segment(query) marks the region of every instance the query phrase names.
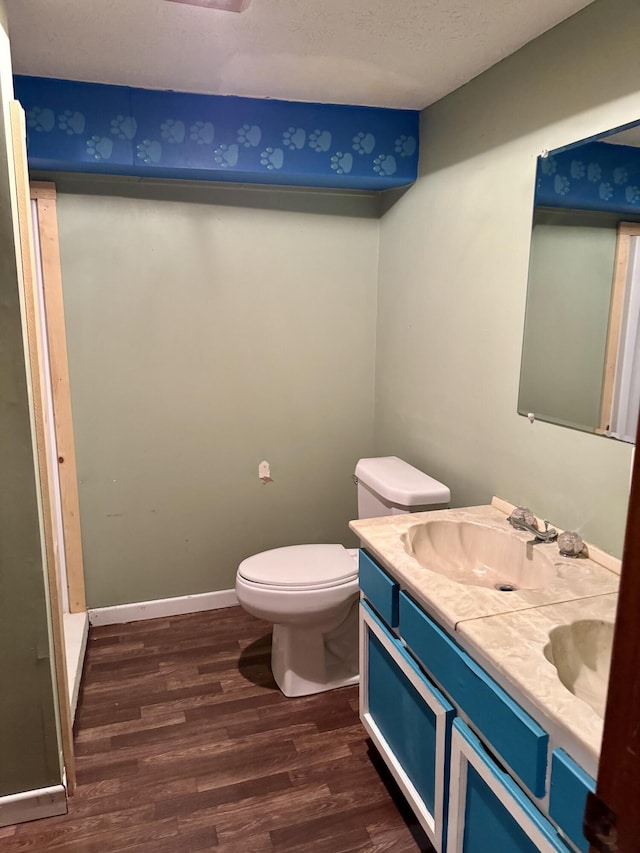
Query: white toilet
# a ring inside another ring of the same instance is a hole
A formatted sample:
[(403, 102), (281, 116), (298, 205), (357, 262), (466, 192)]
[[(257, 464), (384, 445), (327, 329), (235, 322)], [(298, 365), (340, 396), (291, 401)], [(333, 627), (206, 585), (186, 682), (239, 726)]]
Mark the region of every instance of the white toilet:
[[(271, 665), (275, 681), (287, 697), (302, 696), (356, 683), (358, 679), (358, 577), (357, 554), (337, 544), (283, 546), (244, 559), (237, 570), (236, 589), (239, 602), (246, 611), (273, 624)], [(354, 480), (358, 488), (358, 518), (366, 518), (443, 508), (449, 504), (450, 492), (447, 487), (397, 457), (363, 458), (357, 463)]]

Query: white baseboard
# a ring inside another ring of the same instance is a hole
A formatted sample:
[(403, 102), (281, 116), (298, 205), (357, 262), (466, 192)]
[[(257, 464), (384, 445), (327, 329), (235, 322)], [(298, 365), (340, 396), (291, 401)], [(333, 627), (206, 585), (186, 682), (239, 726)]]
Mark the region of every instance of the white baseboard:
[(90, 625), (95, 626), (117, 624), (176, 615), (185, 614), (230, 607), (238, 605), (237, 595), (234, 589), (155, 600), (98, 608), (92, 608), (88, 609)]
[(66, 789), (62, 784), (53, 787), (42, 788), (0, 797), (0, 826), (8, 826), (19, 823), (67, 813)]

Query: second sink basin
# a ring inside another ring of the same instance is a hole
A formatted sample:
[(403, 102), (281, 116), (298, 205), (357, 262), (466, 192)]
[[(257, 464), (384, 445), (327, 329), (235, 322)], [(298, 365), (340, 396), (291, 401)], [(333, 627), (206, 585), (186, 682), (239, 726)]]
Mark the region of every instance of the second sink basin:
[(614, 628), (613, 623), (601, 620), (579, 620), (567, 625), (560, 625), (549, 632), (549, 642), (544, 649), (546, 659), (555, 666), (560, 682), (578, 698), (586, 702), (600, 717), (604, 718), (610, 666)]
[(490, 526), (463, 521), (433, 520), (412, 525), (402, 536), (405, 551), (414, 558), (425, 568), (442, 574), (458, 583), (494, 589), (507, 592), (519, 589), (535, 589), (550, 585), (556, 576), (556, 571), (552, 558), (537, 545), (527, 542), (509, 530), (503, 531)]

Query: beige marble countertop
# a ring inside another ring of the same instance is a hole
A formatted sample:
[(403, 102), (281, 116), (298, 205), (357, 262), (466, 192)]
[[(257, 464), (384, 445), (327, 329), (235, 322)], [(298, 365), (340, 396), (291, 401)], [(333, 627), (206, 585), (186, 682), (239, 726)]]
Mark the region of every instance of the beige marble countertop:
[(437, 617), (445, 627), (454, 630), (460, 621), (511, 612), (566, 601), (617, 592), (620, 578), (613, 572), (590, 559), (561, 558), (556, 543), (538, 543), (532, 547), (549, 556), (555, 566), (556, 576), (550, 584), (536, 589), (520, 589), (510, 592), (503, 592), (479, 586), (462, 584), (421, 565), (405, 549), (401, 535), (414, 525), (441, 519), (468, 522), (496, 528), (518, 538), (524, 543), (531, 542), (532, 534), (515, 530), (506, 522), (506, 514), (491, 504), (462, 508), (357, 520), (350, 522), (350, 527), (360, 538), (367, 550), (380, 561), (414, 598)]
[(521, 589), (503, 592), (480, 586), (461, 584), (423, 566), (405, 550), (402, 535), (413, 525), (440, 519), (470, 522), (508, 531), (526, 543), (532, 540), (531, 534), (511, 528), (506, 519), (510, 506), (494, 499), (498, 505), (479, 506), (351, 521), (350, 527), (360, 538), (363, 545), (420, 604), (451, 632), (457, 632), (463, 645), (477, 653), (478, 662), (514, 686), (530, 710), (557, 741), (570, 743), (570, 754), (592, 775), (596, 774), (603, 724), (602, 719), (589, 704), (573, 695), (561, 682), (554, 666), (545, 655), (551, 629), (580, 620), (590, 619), (614, 622), (619, 581), (619, 562), (590, 548), (588, 553), (600, 555), (608, 567), (588, 558), (571, 559), (560, 557), (557, 543), (537, 543), (533, 547), (547, 553), (554, 564), (556, 575), (550, 584), (537, 589)]
[(545, 727), (550, 734), (568, 731), (573, 742), (569, 750), (585, 770), (592, 775), (596, 775), (603, 730), (603, 718), (591, 705), (576, 696), (561, 683), (553, 662), (553, 651), (549, 651), (551, 631), (577, 622), (590, 620), (614, 624), (618, 594), (609, 594), (500, 615), (460, 622), (457, 629), (461, 636), (502, 675), (518, 689), (545, 716)]

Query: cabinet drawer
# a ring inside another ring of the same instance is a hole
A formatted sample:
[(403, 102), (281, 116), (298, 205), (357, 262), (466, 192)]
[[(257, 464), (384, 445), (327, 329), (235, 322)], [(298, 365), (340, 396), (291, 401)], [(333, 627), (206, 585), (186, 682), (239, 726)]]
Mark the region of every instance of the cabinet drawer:
[(398, 605), (399, 585), (377, 565), (365, 551), (359, 550), (359, 585), (364, 595), (375, 610), (390, 627), (394, 628), (398, 627)]
[(583, 819), (585, 810), (587, 794), (595, 791), (595, 781), (561, 749), (555, 749), (552, 755), (549, 807), (549, 813), (552, 819), (575, 846), (584, 853), (588, 853), (589, 845), (582, 832)]
[(453, 724), (451, 755), (449, 825), (447, 853), (486, 853), (492, 851), (503, 853), (569, 853), (569, 848), (551, 824), (532, 803), (509, 775), (498, 766), (484, 748), (481, 742), (463, 721), (456, 719)]
[(464, 652), (402, 591), (399, 597), (399, 620), (401, 637), (428, 672), (457, 706), (467, 715), (474, 726), (536, 797), (543, 797), (545, 792), (548, 740), (546, 732), (525, 712)]

